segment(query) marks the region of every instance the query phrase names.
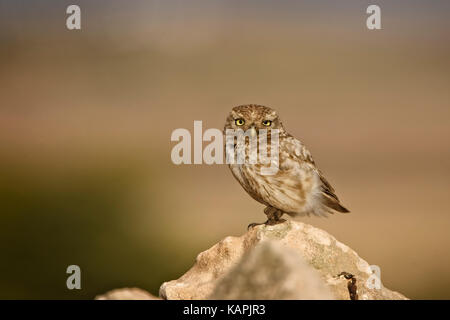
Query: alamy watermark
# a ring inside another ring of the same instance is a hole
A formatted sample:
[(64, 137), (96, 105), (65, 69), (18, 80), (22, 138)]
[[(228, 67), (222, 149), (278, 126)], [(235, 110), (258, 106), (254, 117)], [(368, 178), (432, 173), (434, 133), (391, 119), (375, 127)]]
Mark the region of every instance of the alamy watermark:
[(80, 30), (81, 28), (81, 8), (77, 5), (69, 5), (66, 10), (66, 14), (71, 14), (67, 17), (66, 22), (66, 26), (68, 30)]
[[(171, 155), (171, 159), (174, 164), (238, 164), (260, 165), (260, 173), (263, 175), (273, 175), (277, 173), (279, 168), (279, 129), (258, 129), (252, 127), (245, 131), (241, 129), (227, 129), (224, 133), (220, 130), (214, 128), (208, 129), (203, 133), (202, 121), (194, 121), (194, 136), (192, 142), (192, 136), (189, 130), (182, 128), (176, 129), (171, 133), (171, 142), (179, 142), (172, 148)], [(203, 142), (208, 142), (210, 143), (203, 148)], [(193, 162), (192, 159), (192, 143), (193, 145)], [(223, 153), (225, 145), (225, 155)]]
[(66, 273), (71, 275), (66, 279), (66, 285), (69, 290), (77, 289), (81, 289), (81, 270), (79, 266), (77, 265), (71, 265), (67, 267), (66, 272)]
[(366, 13), (371, 15), (367, 18), (366, 23), (366, 25), (369, 30), (380, 30), (381, 28), (381, 10), (379, 6), (377, 5), (369, 5), (366, 10)]
[(368, 278), (365, 283), (365, 286), (369, 289), (376, 289), (380, 290), (382, 285), (381, 280), (381, 270), (379, 266), (377, 265), (370, 265), (370, 270), (371, 268), (372, 273)]

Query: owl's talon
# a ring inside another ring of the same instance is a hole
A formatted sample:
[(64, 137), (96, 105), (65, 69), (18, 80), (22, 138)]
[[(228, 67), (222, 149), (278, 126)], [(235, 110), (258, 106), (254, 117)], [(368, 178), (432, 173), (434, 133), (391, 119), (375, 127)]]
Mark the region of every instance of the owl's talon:
[(268, 219), (266, 222), (262, 223), (252, 223), (248, 225), (247, 230), (249, 230), (255, 227), (255, 226), (262, 225), (267, 225), (271, 226), (285, 222), (286, 222), (286, 219)]
[(265, 224), (267, 225), (271, 225), (271, 226), (285, 222), (286, 222), (286, 219), (278, 219), (276, 220), (270, 219), (268, 220), (267, 220)]
[(266, 224), (266, 222), (262, 223), (250, 223), (247, 228), (247, 230), (249, 230), (255, 227), (255, 226), (262, 225)]

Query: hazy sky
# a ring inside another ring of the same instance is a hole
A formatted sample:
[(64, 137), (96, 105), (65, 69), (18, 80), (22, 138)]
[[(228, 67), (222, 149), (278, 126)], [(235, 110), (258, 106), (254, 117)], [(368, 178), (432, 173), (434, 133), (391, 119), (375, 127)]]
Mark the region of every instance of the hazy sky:
[(164, 23), (171, 21), (189, 21), (193, 19), (210, 20), (234, 19), (295, 21), (302, 20), (312, 20), (319, 24), (328, 24), (330, 21), (337, 25), (349, 23), (354, 19), (364, 21), (365, 10), (369, 4), (376, 4), (380, 6), (385, 24), (403, 19), (409, 21), (408, 27), (418, 26), (430, 28), (450, 25), (447, 16), (450, 11), (450, 1), (443, 0), (423, 1), (414, 0), (394, 1), (365, 1), (357, 0), (325, 1), (309, 0), (305, 1), (285, 0), (249, 0), (245, 1), (231, 0), (222, 1), (216, 0), (159, 0), (155, 1), (133, 0), (127, 1), (121, 0), (98, 0), (94, 1), (80, 0), (76, 1), (44, 0), (36, 1), (26, 0), (0, 0), (0, 24), (2, 32), (23, 31), (27, 24), (34, 29), (46, 26), (56, 29), (65, 18), (65, 8), (71, 4), (78, 4), (82, 9), (83, 18), (93, 29), (98, 25), (123, 28), (128, 28), (136, 26)]

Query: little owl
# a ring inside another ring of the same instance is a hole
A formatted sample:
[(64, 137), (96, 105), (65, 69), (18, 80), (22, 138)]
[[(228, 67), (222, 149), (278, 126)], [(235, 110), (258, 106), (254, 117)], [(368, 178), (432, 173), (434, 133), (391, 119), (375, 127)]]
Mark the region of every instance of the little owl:
[[(318, 169), (310, 153), (301, 142), (286, 132), (275, 110), (264, 106), (251, 104), (238, 106), (232, 109), (226, 121), (224, 132), (228, 129), (245, 131), (250, 130), (258, 135), (260, 134), (260, 129), (265, 129), (269, 138), (271, 129), (278, 129), (279, 139), (278, 170), (273, 175), (261, 174), (261, 167), (265, 164), (244, 162), (243, 164), (235, 163), (228, 164), (233, 175), (252, 198), (266, 206), (264, 212), (268, 218), (265, 224), (272, 225), (286, 221), (280, 217), (285, 213), (292, 217), (308, 215), (326, 216), (335, 211), (345, 213), (350, 212), (340, 202), (333, 188)], [(253, 223), (248, 226), (252, 227), (260, 223)], [(248, 147), (248, 138), (244, 144)], [(234, 149), (238, 148), (235, 142)]]

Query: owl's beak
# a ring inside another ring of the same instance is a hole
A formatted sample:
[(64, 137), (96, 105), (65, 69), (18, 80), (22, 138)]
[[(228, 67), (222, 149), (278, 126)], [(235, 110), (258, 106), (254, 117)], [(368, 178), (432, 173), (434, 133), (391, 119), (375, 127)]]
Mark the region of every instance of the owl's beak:
[(251, 130), (250, 134), (251, 132), (251, 137), (253, 138), (257, 136), (257, 131), (255, 127), (253, 126), (249, 129)]

